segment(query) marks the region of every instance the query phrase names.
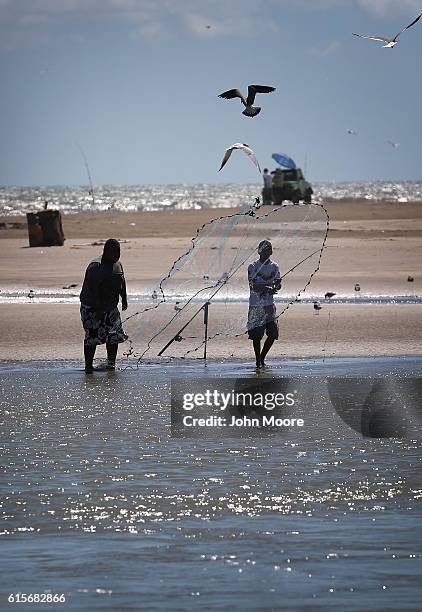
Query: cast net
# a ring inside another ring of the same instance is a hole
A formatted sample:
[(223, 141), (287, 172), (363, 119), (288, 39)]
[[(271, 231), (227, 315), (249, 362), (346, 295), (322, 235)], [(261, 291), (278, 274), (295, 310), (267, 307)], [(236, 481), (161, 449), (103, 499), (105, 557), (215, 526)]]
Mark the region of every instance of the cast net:
[[(246, 343), (249, 290), (247, 271), (250, 263), (258, 259), (258, 244), (265, 239), (271, 241), (273, 248), (272, 260), (278, 263), (282, 278), (281, 290), (274, 296), (278, 318), (282, 317), (294, 302), (299, 301), (319, 267), (329, 228), (329, 219), (325, 207), (320, 203), (298, 205), (288, 204), (276, 207), (245, 206), (234, 214), (222, 216), (202, 226), (165, 275), (146, 291), (141, 301), (131, 307), (123, 321), (124, 328), (129, 337), (129, 348), (125, 356), (132, 363), (173, 358), (203, 358), (206, 338), (207, 357), (228, 357), (236, 353), (236, 345), (242, 341)], [(203, 320), (208, 309), (208, 324)]]

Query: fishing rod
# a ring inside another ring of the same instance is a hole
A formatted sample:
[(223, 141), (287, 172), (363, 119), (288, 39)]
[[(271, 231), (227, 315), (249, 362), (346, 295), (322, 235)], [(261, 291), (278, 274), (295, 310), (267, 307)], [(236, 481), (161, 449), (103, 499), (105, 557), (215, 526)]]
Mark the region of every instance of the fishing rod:
[(201, 305), (201, 306), (188, 321), (173, 337), (164, 347), (158, 354), (160, 357), (165, 351), (173, 342), (177, 341), (179, 342), (184, 339), (180, 335), (184, 330), (196, 317), (204, 309), (204, 323), (205, 327), (204, 348), (204, 360), (206, 361), (207, 350), (208, 330), (208, 315), (210, 302), (208, 300), (206, 303)]
[(92, 202), (93, 208), (95, 205), (95, 201), (93, 184), (90, 170), (87, 158), (85, 153), (79, 143), (76, 143), (77, 146), (82, 156), (87, 173), (89, 182), (89, 194), (92, 198)]

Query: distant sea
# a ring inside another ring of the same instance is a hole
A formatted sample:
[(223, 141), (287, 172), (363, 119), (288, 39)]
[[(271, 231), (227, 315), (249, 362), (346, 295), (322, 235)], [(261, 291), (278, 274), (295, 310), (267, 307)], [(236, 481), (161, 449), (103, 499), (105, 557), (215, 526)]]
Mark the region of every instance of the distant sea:
[[(0, 187), (0, 214), (11, 215), (20, 215), (42, 209), (44, 203), (47, 199), (50, 208), (55, 208), (67, 213), (75, 213), (81, 211), (149, 211), (171, 209), (179, 210), (213, 208), (226, 208), (237, 207), (254, 201), (261, 191), (261, 184), (199, 184), (193, 185), (177, 184), (166, 185), (127, 185), (123, 186), (113, 185), (95, 186), (93, 198), (87, 186), (44, 186), (20, 187), (14, 186)], [(314, 183), (314, 196), (319, 199), (331, 200), (354, 199), (365, 199), (369, 202), (382, 200), (403, 203), (422, 200), (422, 182), (354, 182), (332, 183)]]

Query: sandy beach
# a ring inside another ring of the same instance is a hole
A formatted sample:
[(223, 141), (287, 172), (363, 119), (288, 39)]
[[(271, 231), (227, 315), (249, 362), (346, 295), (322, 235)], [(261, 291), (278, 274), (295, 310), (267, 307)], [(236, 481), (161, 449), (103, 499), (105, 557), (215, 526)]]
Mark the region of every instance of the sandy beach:
[[(66, 240), (64, 247), (29, 248), (25, 217), (0, 217), (0, 253), (2, 263), (0, 305), (2, 332), (0, 344), (0, 359), (34, 360), (79, 358), (81, 351), (82, 335), (78, 303), (26, 303), (6, 296), (14, 292), (67, 292), (71, 295), (78, 294), (87, 264), (102, 252), (101, 241), (111, 236), (122, 240), (122, 261), (125, 271), (129, 294), (138, 294), (150, 287), (168, 270), (172, 263), (188, 246), (198, 227), (214, 218), (236, 212), (232, 209), (210, 209), (198, 211), (175, 211), (132, 213), (82, 213), (64, 216), (63, 223)], [(327, 290), (342, 295), (353, 295), (355, 282), (360, 284), (362, 301), (375, 295), (394, 296), (422, 296), (422, 276), (419, 271), (422, 258), (422, 203), (393, 203), (357, 201), (343, 201), (327, 203), (330, 220), (330, 231), (320, 270), (306, 291), (307, 295), (322, 299)], [(422, 329), (419, 324), (420, 304), (331, 304), (327, 303), (316, 317), (311, 304), (296, 304), (280, 319), (281, 339), (272, 350), (272, 357), (415, 355), (421, 354)], [(228, 346), (222, 339), (214, 351), (216, 356), (226, 357), (234, 352), (237, 357), (247, 357), (251, 351), (250, 343), (243, 337)], [(246, 318), (247, 304), (237, 304), (236, 316)], [(73, 283), (78, 287), (62, 290)], [(136, 307), (130, 304), (128, 314)], [(410, 275), (415, 282), (407, 282)]]

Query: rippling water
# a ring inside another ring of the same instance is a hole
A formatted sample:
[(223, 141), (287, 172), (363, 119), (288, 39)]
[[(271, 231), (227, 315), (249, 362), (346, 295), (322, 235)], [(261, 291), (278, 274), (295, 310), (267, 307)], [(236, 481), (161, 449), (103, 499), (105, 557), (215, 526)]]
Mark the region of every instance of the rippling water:
[[(21, 214), (42, 209), (44, 201), (48, 200), (50, 207), (66, 212), (115, 210), (124, 211), (179, 209), (226, 208), (240, 206), (254, 201), (255, 197), (260, 194), (261, 184), (232, 184), (214, 185), (200, 184), (194, 185), (101, 186), (94, 188), (94, 197), (91, 196), (87, 187), (62, 186), (48, 187), (0, 187), (0, 214)], [(316, 197), (337, 199), (352, 198), (406, 202), (422, 200), (422, 182), (371, 182), (364, 183), (352, 182), (350, 183), (315, 183), (314, 188)]]
[[(66, 593), (68, 604), (77, 609), (257, 609), (321, 609), (341, 605), (350, 610), (374, 609), (391, 610), (418, 609), (420, 598), (422, 488), (420, 444), (412, 439), (366, 440), (350, 429), (328, 408), (326, 384), (323, 377), (317, 387), (304, 432), (214, 439), (178, 439), (170, 437), (170, 377), (227, 376), (254, 376), (243, 364), (211, 364), (206, 371), (200, 366), (153, 367), (86, 376), (74, 366), (4, 368), (1, 374), (3, 393), (0, 403), (0, 423), (3, 455), (1, 522), (0, 598), (15, 591)], [(357, 362), (360, 373), (408, 375), (420, 372), (420, 360), (333, 360), (329, 362), (296, 362), (271, 373), (301, 375), (352, 372)]]

